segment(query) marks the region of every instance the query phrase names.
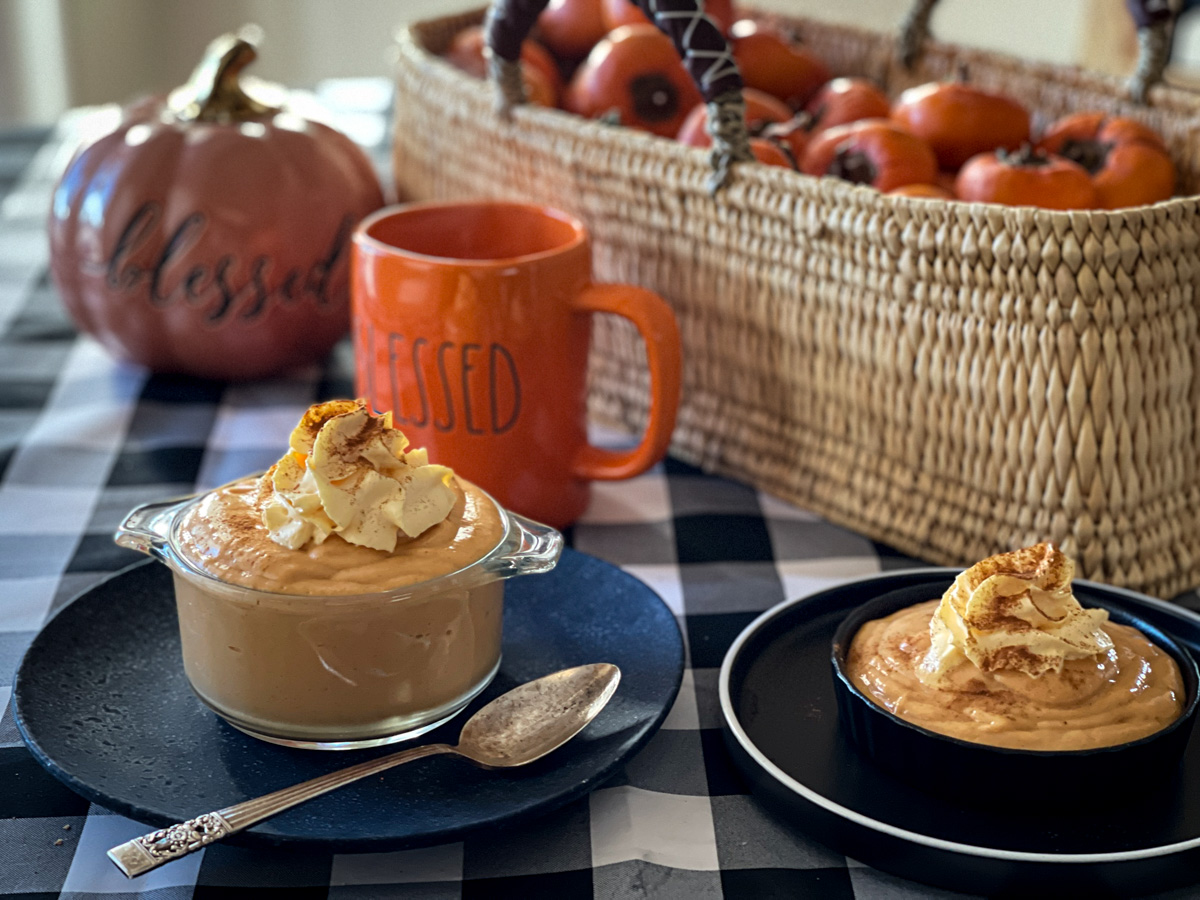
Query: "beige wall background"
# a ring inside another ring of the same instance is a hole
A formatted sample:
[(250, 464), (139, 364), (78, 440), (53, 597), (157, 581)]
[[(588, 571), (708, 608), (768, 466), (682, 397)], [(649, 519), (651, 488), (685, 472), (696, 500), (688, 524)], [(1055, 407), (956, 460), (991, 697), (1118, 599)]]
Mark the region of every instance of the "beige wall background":
[[(325, 77), (387, 76), (392, 35), (402, 22), (478, 7), (484, 0), (129, 0), (0, 0), (0, 124), (52, 122), (68, 106), (127, 100), (146, 92), (166, 90), (184, 81), (209, 39), (251, 21), (262, 26), (265, 36), (255, 74), (293, 86), (312, 86)], [(943, 39), (1041, 60), (1078, 64), (1118, 74), (1130, 71), (1136, 47), (1122, 0), (941, 0), (933, 19), (934, 33)], [(754, 0), (755, 7), (879, 29), (894, 29), (912, 0)], [(1187, 68), (1200, 59), (1200, 21), (1181, 26), (1177, 55)]]

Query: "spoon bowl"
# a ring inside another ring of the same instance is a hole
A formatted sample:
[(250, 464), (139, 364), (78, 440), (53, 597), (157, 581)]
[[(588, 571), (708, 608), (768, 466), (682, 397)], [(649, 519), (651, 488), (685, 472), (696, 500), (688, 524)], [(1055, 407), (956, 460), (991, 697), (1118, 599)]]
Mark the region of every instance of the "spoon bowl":
[(517, 767), (541, 758), (573, 738), (602, 710), (616, 689), (621, 676), (617, 665), (597, 663), (559, 671), (518, 686), (485, 705), (464, 724), (458, 745), (432, 744), (410, 748), (351, 766), (142, 836), (110, 849), (106, 854), (125, 875), (131, 878), (181, 857), (308, 800), (367, 777), (423, 757), (447, 753), (458, 755), (486, 769)]
[(619, 684), (620, 672), (617, 666), (605, 662), (560, 671), (524, 684), (496, 698), (476, 712), (465, 724), (454, 752), (485, 768), (499, 768), (519, 766), (535, 761), (573, 738), (602, 710)]

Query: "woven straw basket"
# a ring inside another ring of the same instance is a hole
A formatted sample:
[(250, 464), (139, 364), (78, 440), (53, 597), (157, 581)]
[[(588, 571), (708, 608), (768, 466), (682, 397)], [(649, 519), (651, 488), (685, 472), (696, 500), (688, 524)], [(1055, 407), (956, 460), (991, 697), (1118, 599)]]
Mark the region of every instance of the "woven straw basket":
[[(577, 215), (592, 229), (597, 278), (642, 284), (668, 298), (679, 318), (685, 353), (684, 388), (672, 453), (707, 470), (734, 476), (916, 557), (959, 566), (1000, 551), (1049, 539), (1076, 558), (1079, 575), (1168, 597), (1200, 583), (1200, 408), (1200, 352), (1194, 284), (1200, 273), (1200, 200), (1188, 197), (1120, 212), (1062, 212), (882, 196), (873, 190), (762, 165), (739, 165), (727, 187), (711, 196), (707, 153), (655, 137), (541, 108), (519, 108), (509, 122), (494, 114), (494, 90), (436, 58), (459, 29), (482, 20), (481, 12), (411, 25), (399, 35), (394, 161), (398, 190), (405, 199), (499, 197), (551, 204)], [(1117, 80), (931, 42), (912, 72), (896, 63), (892, 36), (803, 20), (784, 20), (840, 74), (866, 74), (884, 82), (890, 91), (952, 75), (965, 62), (975, 84), (1017, 97), (1033, 109), (1036, 123), (1091, 108), (1139, 118), (1162, 132), (1181, 171), (1181, 192), (1200, 188), (1200, 100), (1183, 90), (1156, 86), (1149, 107), (1134, 106)], [(640, 430), (648, 408), (643, 354), (634, 330), (606, 317), (596, 322), (590, 403), (594, 417)]]

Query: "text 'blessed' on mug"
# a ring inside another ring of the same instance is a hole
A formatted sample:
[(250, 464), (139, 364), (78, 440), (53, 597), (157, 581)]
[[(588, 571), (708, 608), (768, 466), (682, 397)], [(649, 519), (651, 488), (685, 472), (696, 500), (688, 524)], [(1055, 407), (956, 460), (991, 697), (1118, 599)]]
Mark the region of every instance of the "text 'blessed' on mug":
[[(376, 367), (367, 368), (365, 395), (385, 401), (384, 409), (392, 409), (395, 427), (431, 427), (442, 433), (460, 429), (470, 434), (503, 434), (515, 426), (521, 414), (521, 381), (512, 352), (499, 343), (480, 344), (443, 341), (435, 344), (425, 337), (412, 337), (391, 332), (379, 336), (369, 322), (356, 332), (359, 343), (355, 350), (360, 356), (374, 354), (381, 341), (386, 345), (388, 384), (376, 384)], [(409, 388), (407, 400), (402, 386)]]
[[(409, 204), (382, 210), (361, 222), (354, 234), (351, 287), (357, 390), (377, 411), (392, 410), (394, 421), (415, 446), (428, 448), (430, 460), (453, 467), (458, 475), (480, 485), (510, 509), (559, 527), (573, 523), (587, 506), (590, 480), (632, 477), (655, 463), (667, 450), (678, 404), (681, 367), (679, 333), (670, 307), (654, 293), (634, 286), (593, 283), (587, 231), (579, 221), (561, 211), (528, 204), (483, 201)], [(651, 387), (649, 422), (639, 444), (628, 451), (601, 450), (587, 442), (586, 385), (592, 314), (600, 311), (631, 319), (645, 340)]]

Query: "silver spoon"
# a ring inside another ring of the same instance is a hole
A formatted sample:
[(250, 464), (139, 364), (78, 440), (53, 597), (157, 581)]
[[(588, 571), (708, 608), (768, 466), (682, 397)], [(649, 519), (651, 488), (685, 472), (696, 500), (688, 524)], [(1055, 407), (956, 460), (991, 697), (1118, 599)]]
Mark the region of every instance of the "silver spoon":
[(266, 819), (282, 811), (350, 783), (422, 757), (454, 752), (487, 770), (525, 765), (546, 755), (577, 735), (603, 708), (617, 687), (621, 673), (614, 664), (598, 663), (559, 671), (516, 687), (482, 707), (465, 723), (457, 746), (434, 744), (414, 747), (368, 761), (138, 837), (106, 851), (109, 858), (130, 879)]

